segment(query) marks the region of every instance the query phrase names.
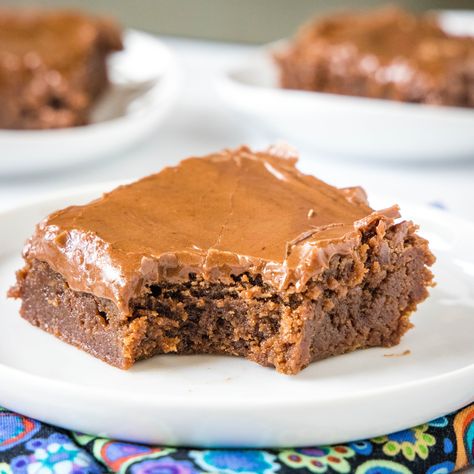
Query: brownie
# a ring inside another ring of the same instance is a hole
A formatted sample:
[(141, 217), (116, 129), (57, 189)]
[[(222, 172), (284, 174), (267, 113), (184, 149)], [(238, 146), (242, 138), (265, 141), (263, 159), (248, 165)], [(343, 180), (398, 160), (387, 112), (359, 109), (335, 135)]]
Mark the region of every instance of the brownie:
[(61, 10), (26, 10), (0, 9), (0, 128), (13, 129), (45, 129), (69, 127), (87, 124), (92, 106), (108, 84), (106, 58), (112, 52), (122, 49), (121, 33), (119, 28), (111, 19), (89, 16), (75, 11)]
[(312, 21), (303, 27), (289, 44), (275, 53), (275, 59), (279, 69), (281, 87), (286, 88), (386, 99), (408, 102), (467, 107), (474, 107), (474, 38), (450, 35), (440, 27), (437, 16), (433, 14), (416, 15), (395, 7), (386, 7), (381, 9), (363, 13), (340, 13)]
[(86, 205), (69, 207), (53, 213), (39, 224), (24, 250), (25, 267), (17, 273), (17, 285), (10, 290), (10, 296), (22, 299), (21, 314), (29, 322), (115, 366), (126, 369), (138, 360), (165, 353), (192, 354), (222, 354), (241, 356), (287, 374), (296, 374), (313, 361), (363, 348), (395, 345), (410, 326), (409, 316), (426, 296), (433, 277), (428, 268), (434, 261), (426, 240), (417, 235), (414, 223), (400, 220), (397, 206), (375, 212), (369, 205), (361, 188), (338, 189), (296, 170), (296, 158), (277, 146), (260, 153), (243, 147), (200, 158), (194, 157), (133, 183), (119, 188)]

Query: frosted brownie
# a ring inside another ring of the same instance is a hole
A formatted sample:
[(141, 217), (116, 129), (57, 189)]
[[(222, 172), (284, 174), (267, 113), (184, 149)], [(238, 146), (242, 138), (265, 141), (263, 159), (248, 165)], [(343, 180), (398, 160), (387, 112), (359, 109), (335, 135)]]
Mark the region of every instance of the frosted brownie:
[(119, 27), (109, 19), (89, 16), (73, 11), (0, 9), (0, 128), (15, 129), (44, 129), (68, 127), (86, 124), (89, 119), (90, 110), (96, 100), (108, 85), (106, 59), (109, 54), (122, 48), (121, 33)]
[(469, 107), (474, 107), (474, 39), (470, 37), (460, 37), (448, 34), (440, 27), (437, 16), (433, 14), (416, 15), (394, 7), (385, 8), (365, 13), (341, 13), (312, 21), (302, 28), (288, 46), (277, 52), (275, 56), (279, 68), (281, 85), (285, 88), (316, 91), (410, 102)]
[(226, 354), (244, 357), (287, 374), (296, 374), (314, 360), (373, 346), (394, 346), (410, 326), (409, 316), (426, 296), (433, 277), (428, 268), (434, 259), (425, 240), (417, 235), (414, 223), (398, 220), (398, 207), (375, 211), (368, 206), (361, 188), (338, 189), (297, 170), (294, 158), (282, 156), (279, 148), (257, 153), (243, 147), (199, 158), (190, 158), (134, 183), (121, 187), (86, 205), (69, 207), (53, 213), (39, 224), (24, 250), (25, 267), (17, 273), (17, 283), (9, 295), (22, 299), (21, 314), (29, 322), (115, 366), (126, 369), (138, 360), (165, 353), (192, 354)]

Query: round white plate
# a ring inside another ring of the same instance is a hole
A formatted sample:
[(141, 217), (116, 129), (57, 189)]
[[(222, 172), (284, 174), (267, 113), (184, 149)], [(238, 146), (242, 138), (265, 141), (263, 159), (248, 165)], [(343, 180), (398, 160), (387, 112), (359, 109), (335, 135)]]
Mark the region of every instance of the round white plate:
[(438, 258), (434, 270), (438, 284), (413, 317), (414, 327), (397, 347), (365, 350), (315, 363), (296, 376), (286, 376), (243, 359), (217, 356), (161, 356), (136, 364), (129, 372), (116, 369), (32, 326), (18, 316), (19, 301), (7, 300), (4, 293), (14, 280), (14, 271), (22, 265), (20, 254), (24, 239), (32, 232), (34, 225), (50, 211), (74, 203), (86, 202), (110, 187), (103, 185), (74, 195), (60, 196), (0, 214), (0, 264), (0, 405), (50, 423), (81, 431), (140, 442), (192, 446), (297, 446), (343, 442), (387, 433), (421, 423), (461, 407), (474, 400), (474, 225), (444, 212), (426, 208), (401, 209), (418, 223)]
[(89, 161), (105, 155), (112, 155), (135, 143), (153, 132), (168, 112), (177, 94), (178, 84), (178, 75), (175, 60), (169, 49), (154, 36), (139, 31), (129, 30), (124, 33), (124, 50), (113, 54), (108, 63), (111, 86), (93, 110), (91, 124), (71, 128), (48, 130), (0, 130), (0, 176), (23, 173), (30, 173), (48, 170)]
[[(224, 102), (234, 110), (242, 113), (260, 124), (266, 124), (280, 138), (291, 141), (297, 145), (331, 154), (361, 159), (388, 160), (432, 161), (474, 158), (474, 110), (452, 107), (439, 107), (325, 93), (282, 89), (278, 87), (278, 70), (272, 59), (272, 51), (282, 46), (285, 42), (279, 42), (264, 47), (246, 60), (218, 78), (217, 87)], [(441, 17), (446, 29), (454, 33), (474, 34), (474, 14), (470, 12), (443, 12)]]

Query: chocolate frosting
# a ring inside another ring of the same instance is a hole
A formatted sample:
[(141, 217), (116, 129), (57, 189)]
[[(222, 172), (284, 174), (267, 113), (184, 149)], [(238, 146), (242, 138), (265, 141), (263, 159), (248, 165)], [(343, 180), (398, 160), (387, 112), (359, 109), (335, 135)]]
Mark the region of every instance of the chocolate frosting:
[(37, 226), (36, 231), (25, 248), (25, 258), (45, 261), (65, 278), (73, 289), (111, 299), (127, 314), (129, 301), (145, 282), (184, 281), (192, 272), (212, 281), (231, 281), (231, 276), (247, 272), (261, 275), (264, 282), (281, 289), (292, 286), (295, 291), (303, 291), (308, 280), (326, 268), (332, 255), (349, 254), (360, 244), (362, 230), (375, 221), (384, 220), (390, 224), (399, 214), (396, 206), (386, 210), (374, 211), (368, 206), (363, 191), (359, 188), (338, 189), (295, 169), (296, 159), (276, 147), (264, 152), (252, 152), (247, 146), (199, 158), (194, 157), (131, 184), (123, 186), (86, 205), (69, 207), (53, 213)]

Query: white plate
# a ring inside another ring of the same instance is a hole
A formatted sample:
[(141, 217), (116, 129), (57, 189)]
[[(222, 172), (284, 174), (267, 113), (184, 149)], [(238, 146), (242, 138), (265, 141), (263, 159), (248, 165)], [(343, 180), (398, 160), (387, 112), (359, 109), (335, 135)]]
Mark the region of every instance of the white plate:
[(124, 33), (124, 50), (113, 54), (108, 63), (111, 82), (111, 86), (101, 99), (93, 111), (91, 123), (85, 126), (51, 130), (0, 130), (0, 175), (37, 172), (85, 162), (118, 152), (131, 145), (153, 132), (166, 115), (177, 94), (178, 76), (174, 57), (168, 48), (159, 40), (153, 36), (139, 31), (129, 30)]
[[(474, 400), (474, 225), (443, 212), (426, 208), (412, 209), (408, 214), (420, 224), (438, 258), (434, 269), (438, 285), (413, 318), (415, 326), (397, 347), (365, 350), (313, 364), (296, 376), (285, 376), (243, 359), (213, 356), (160, 356), (138, 364), (128, 372), (115, 369), (35, 328), (18, 316), (19, 302), (6, 299), (5, 292), (14, 280), (13, 272), (21, 266), (20, 253), (23, 241), (32, 231), (34, 226), (47, 212), (74, 203), (84, 202), (99, 195), (106, 186), (67, 196), (60, 196), (0, 215), (0, 254), (0, 404), (35, 418), (76, 430), (147, 443), (210, 446), (296, 446), (341, 442), (378, 435), (418, 424), (461, 407)], [(397, 356), (408, 350), (410, 355)]]
[[(219, 77), (217, 85), (221, 98), (233, 109), (268, 126), (285, 141), (290, 140), (301, 148), (305, 146), (326, 153), (362, 159), (428, 161), (474, 158), (474, 110), (452, 107), (440, 107), (322, 93), (282, 89), (278, 87), (278, 71), (271, 57), (271, 51), (282, 46), (283, 41), (264, 47), (245, 61)], [(474, 14), (470, 12), (443, 12), (441, 17), (447, 30), (464, 34), (474, 34)]]

